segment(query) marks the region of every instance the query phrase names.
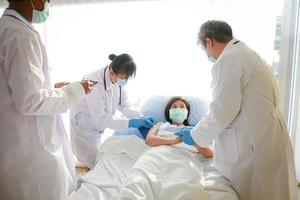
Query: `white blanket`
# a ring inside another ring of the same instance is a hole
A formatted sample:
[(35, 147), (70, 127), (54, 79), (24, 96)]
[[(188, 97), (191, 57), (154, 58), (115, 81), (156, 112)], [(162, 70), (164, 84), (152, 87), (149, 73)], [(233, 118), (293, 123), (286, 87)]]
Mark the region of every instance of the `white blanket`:
[(150, 148), (140, 139), (135, 136), (116, 136), (108, 138), (101, 148), (97, 164), (93, 170), (83, 176), (79, 176), (79, 189), (69, 197), (73, 200), (101, 200), (124, 199), (133, 200), (137, 199), (142, 200), (188, 200), (192, 199), (215, 200), (238, 200), (236, 193), (231, 188), (225, 178), (220, 175), (211, 164), (211, 160), (206, 160), (188, 150), (181, 147), (167, 146), (154, 147)]

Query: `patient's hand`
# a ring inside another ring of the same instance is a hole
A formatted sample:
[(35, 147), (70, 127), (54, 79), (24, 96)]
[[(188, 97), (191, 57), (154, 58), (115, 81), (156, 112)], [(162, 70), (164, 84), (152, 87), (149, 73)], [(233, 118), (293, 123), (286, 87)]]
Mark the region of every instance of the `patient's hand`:
[(173, 141), (172, 145), (174, 145), (178, 144), (182, 142), (181, 139), (181, 137), (177, 137), (173, 139)]

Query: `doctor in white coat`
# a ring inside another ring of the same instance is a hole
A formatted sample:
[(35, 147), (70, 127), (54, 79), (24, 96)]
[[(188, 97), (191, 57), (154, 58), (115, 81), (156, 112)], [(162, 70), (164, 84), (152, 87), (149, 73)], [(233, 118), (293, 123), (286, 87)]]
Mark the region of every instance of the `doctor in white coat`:
[(184, 129), (176, 134), (183, 136), (182, 139), (186, 144), (197, 144), (203, 147), (207, 146), (214, 141), (214, 163), (217, 168), (225, 177), (229, 179), (242, 200), (296, 200), (296, 185), (293, 152), (286, 126), (279, 108), (279, 93), (276, 80), (270, 68), (261, 57), (242, 42), (233, 38), (231, 28), (226, 22), (213, 20), (207, 22), (202, 25), (199, 33), (199, 42), (208, 57), (214, 64), (212, 68), (212, 84), (213, 98), (210, 106), (210, 110), (204, 119), (200, 121), (194, 129)]
[[(72, 149), (75, 155), (80, 162), (89, 168), (93, 168), (96, 160), (99, 147), (101, 143), (101, 137), (105, 128), (108, 128), (116, 130), (128, 128), (151, 128), (154, 124), (152, 117), (142, 117), (141, 113), (132, 109), (128, 99), (126, 90), (123, 87), (131, 77), (135, 76), (136, 70), (136, 65), (131, 56), (127, 54), (116, 55), (112, 54), (108, 57), (111, 61), (110, 65), (86, 75), (85, 78), (95, 82), (93, 89), (81, 102), (71, 109), (70, 115), (71, 139)], [(116, 110), (118, 110), (127, 117), (125, 118), (115, 117)]]
[(31, 23), (41, 23), (46, 20), (48, 15), (47, 4), (42, 0), (11, 0), (8, 8), (0, 19), (0, 162), (0, 199), (11, 200), (65, 200), (75, 188), (75, 167), (70, 145), (67, 139), (60, 114), (67, 111), (69, 107), (81, 100), (90, 89), (90, 85), (85, 82), (77, 82), (66, 85), (64, 83), (58, 84), (61, 88), (51, 88), (48, 63), (46, 52), (39, 35)]

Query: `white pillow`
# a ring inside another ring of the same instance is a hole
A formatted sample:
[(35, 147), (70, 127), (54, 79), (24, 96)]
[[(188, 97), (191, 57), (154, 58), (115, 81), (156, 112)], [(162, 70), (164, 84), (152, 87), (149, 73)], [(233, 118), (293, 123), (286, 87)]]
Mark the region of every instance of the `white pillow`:
[[(165, 114), (165, 108), (167, 104), (169, 101), (173, 96), (151, 96), (149, 97), (144, 99), (141, 104), (139, 109), (141, 113), (145, 116), (152, 116), (152, 117), (159, 122), (164, 122), (166, 121)], [(190, 106), (190, 113), (188, 119), (188, 121), (191, 126), (195, 126), (207, 112), (208, 110), (208, 103), (204, 100), (198, 97), (194, 96), (182, 96), (189, 102)]]

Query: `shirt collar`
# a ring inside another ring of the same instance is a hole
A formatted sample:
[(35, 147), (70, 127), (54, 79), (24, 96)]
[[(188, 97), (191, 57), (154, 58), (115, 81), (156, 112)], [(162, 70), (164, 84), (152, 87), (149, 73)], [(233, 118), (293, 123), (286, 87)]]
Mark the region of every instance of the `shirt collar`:
[(229, 42), (228, 43), (225, 47), (223, 51), (226, 51), (231, 48), (234, 44), (234, 43), (238, 41), (237, 39), (233, 39)]
[(226, 44), (228, 45), (226, 45), (218, 59), (218, 60), (222, 57), (223, 57), (224, 54), (226, 54), (226, 52), (230, 50), (234, 45), (234, 44), (238, 44), (236, 42), (240, 41), (236, 39), (232, 39), (231, 41)]
[(33, 25), (30, 23), (21, 15), (16, 11), (12, 9), (7, 8), (4, 12), (3, 15), (4, 16), (11, 16), (17, 19), (27, 26), (28, 27), (34, 31), (37, 32)]

